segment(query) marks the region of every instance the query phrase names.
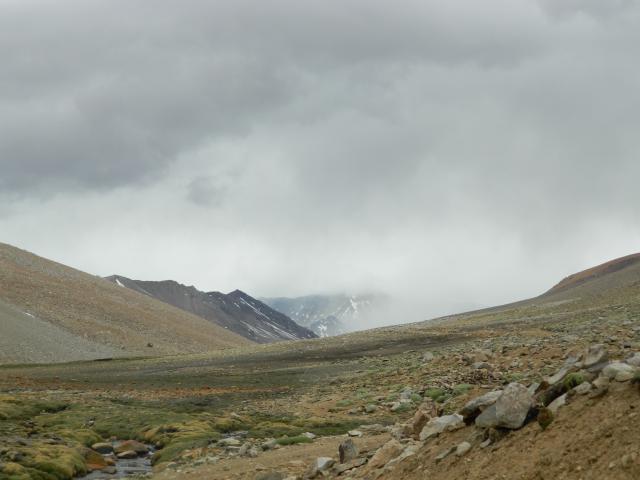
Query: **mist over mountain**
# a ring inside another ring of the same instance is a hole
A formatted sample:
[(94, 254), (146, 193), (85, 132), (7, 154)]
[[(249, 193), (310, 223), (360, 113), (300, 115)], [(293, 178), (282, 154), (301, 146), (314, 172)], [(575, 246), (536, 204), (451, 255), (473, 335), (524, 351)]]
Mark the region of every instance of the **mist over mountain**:
[(389, 299), (386, 295), (376, 294), (348, 295), (341, 294), (333, 295), (310, 295), (292, 298), (283, 297), (267, 298), (261, 298), (264, 302), (279, 311), (284, 313), (293, 319), (299, 324), (309, 328), (320, 337), (333, 336), (364, 328), (375, 324), (374, 320), (388, 305)]

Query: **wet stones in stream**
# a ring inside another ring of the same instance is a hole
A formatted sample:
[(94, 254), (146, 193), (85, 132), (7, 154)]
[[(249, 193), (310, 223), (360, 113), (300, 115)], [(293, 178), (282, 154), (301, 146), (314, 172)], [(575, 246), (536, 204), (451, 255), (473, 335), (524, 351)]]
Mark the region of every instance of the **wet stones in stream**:
[(152, 473), (151, 456), (153, 452), (153, 447), (134, 440), (126, 440), (128, 441), (110, 442), (105, 442), (98, 444), (92, 445), (94, 453), (103, 457), (104, 461), (107, 466), (95, 470), (81, 478), (84, 480), (104, 480), (117, 479), (130, 476), (143, 476)]

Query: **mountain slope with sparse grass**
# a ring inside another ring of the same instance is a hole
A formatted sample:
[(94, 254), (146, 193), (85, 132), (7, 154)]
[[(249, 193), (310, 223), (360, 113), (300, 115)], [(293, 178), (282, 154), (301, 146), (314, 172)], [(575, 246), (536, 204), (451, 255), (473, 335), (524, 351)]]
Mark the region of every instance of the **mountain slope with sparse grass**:
[[(4, 361), (65, 361), (92, 357), (153, 355), (201, 352), (252, 344), (249, 340), (203, 319), (133, 291), (121, 288), (107, 281), (5, 244), (0, 244), (0, 300), (6, 307), (0, 314), (0, 335), (17, 350), (22, 343), (24, 347), (12, 357), (5, 356)], [(56, 347), (51, 349), (46, 337), (54, 330), (60, 334)], [(15, 329), (16, 321), (25, 329), (28, 322), (33, 333), (26, 336)], [(27, 356), (28, 351), (39, 351), (32, 359)], [(55, 355), (61, 349), (65, 354)]]

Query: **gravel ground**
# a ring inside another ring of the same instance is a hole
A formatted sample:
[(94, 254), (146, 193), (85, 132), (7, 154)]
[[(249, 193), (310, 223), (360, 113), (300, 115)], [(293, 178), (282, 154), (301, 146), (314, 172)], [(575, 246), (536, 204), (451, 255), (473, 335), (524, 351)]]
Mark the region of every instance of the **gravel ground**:
[(67, 332), (56, 326), (13, 308), (5, 303), (0, 302), (0, 364), (13, 363), (42, 363), (84, 360), (101, 357), (110, 357), (122, 355), (122, 351), (100, 345)]

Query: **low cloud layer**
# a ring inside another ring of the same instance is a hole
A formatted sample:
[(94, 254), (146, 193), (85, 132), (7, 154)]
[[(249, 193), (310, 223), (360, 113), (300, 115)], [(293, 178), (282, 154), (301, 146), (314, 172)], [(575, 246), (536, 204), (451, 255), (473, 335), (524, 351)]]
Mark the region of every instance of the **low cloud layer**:
[(546, 0), (348, 2), (244, 1), (131, 2), (127, 1), (0, 1), (0, 50), (4, 53), (0, 81), (0, 239), (99, 275), (115, 273), (146, 279), (173, 278), (208, 290), (241, 288), (256, 295), (299, 295), (308, 293), (378, 291), (393, 295), (403, 307), (380, 322), (397, 323), (536, 295), (573, 270), (638, 250), (640, 231), (638, 212), (640, 78), (640, 7), (632, 1)]

